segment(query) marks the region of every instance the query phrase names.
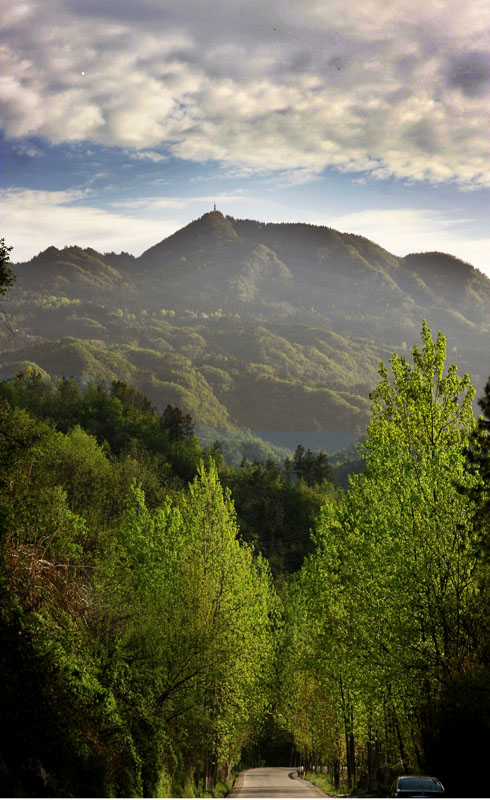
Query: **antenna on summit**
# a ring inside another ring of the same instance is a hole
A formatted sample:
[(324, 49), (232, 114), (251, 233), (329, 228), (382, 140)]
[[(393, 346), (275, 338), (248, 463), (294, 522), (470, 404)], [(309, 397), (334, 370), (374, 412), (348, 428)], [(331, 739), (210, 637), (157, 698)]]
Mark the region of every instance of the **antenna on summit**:
[(216, 203), (214, 203), (214, 211), (215, 213), (217, 209), (216, 208)]

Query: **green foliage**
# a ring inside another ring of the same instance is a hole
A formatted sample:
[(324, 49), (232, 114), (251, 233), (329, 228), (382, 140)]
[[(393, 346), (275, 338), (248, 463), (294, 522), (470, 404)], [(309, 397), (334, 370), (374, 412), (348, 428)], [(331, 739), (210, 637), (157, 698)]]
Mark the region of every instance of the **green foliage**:
[[(359, 759), (363, 757), (372, 787), (383, 758), (388, 764), (400, 759), (405, 770), (429, 768), (434, 764), (440, 715), (447, 690), (469, 670), (480, 670), (476, 646), (482, 632), (479, 589), (476, 579), (480, 556), (471, 495), (481, 487), (480, 475), (469, 472), (464, 451), (475, 424), (471, 407), (473, 391), (467, 375), (460, 379), (453, 365), (444, 374), (445, 340), (441, 333), (435, 343), (425, 322), (422, 331), (423, 349), (412, 349), (413, 364), (395, 354), (391, 360), (392, 378), (382, 363), (380, 367), (381, 381), (373, 393), (373, 414), (364, 445), (366, 473), (350, 478), (349, 489), (337, 503), (326, 502), (316, 526), (317, 553), (310, 557), (293, 585), (287, 621), (294, 633), (284, 655), (285, 714), (292, 720), (298, 742), (305, 753), (317, 752), (332, 765), (345, 757), (350, 785), (356, 782)], [(325, 715), (304, 714), (304, 697), (331, 717), (325, 731)], [(451, 779), (447, 762), (440, 777)], [(302, 641), (301, 651), (297, 654), (296, 641)]]
[(180, 409), (169, 404), (166, 408), (162, 416), (161, 423), (163, 429), (167, 437), (172, 441), (182, 441), (192, 437), (194, 428), (192, 420), (189, 414), (184, 415)]
[(24, 412), (11, 410), (2, 403), (0, 428), (2, 527), (0, 548), (1, 562), (0, 604), (1, 750), (9, 770), (7, 778), (13, 795), (44, 796), (51, 793), (97, 794), (140, 793), (137, 763), (131, 742), (127, 740), (109, 689), (101, 684), (87, 631), (90, 608), (89, 578), (91, 558), (86, 520), (70, 509), (66, 494), (48, 468), (61, 437), (47, 425), (34, 421)]
[(300, 567), (306, 554), (312, 552), (313, 546), (310, 534), (325, 497), (335, 494), (332, 485), (326, 482), (309, 488), (304, 482), (296, 483), (289, 481), (274, 461), (268, 460), (265, 464), (244, 462), (240, 471), (222, 469), (222, 480), (230, 488), (237, 512), (242, 536), (267, 558), (276, 577), (283, 572), (292, 573)]
[(295, 452), (292, 464), (288, 465), (292, 470), (298, 479), (304, 481), (308, 487), (325, 482), (333, 482), (334, 478), (334, 472), (329, 463), (327, 454), (323, 451), (314, 453), (309, 449), (305, 451), (303, 445), (298, 445)]
[(53, 382), (43, 379), (39, 373), (31, 371), (17, 374), (14, 380), (0, 383), (0, 394), (11, 403), (26, 409), (43, 419), (53, 420), (60, 431), (65, 433), (75, 426), (79, 425), (117, 456), (133, 453), (139, 450), (146, 464), (151, 463), (161, 482), (177, 480), (187, 482), (193, 478), (203, 453), (196, 438), (192, 434), (192, 422), (189, 415), (183, 415), (179, 409), (174, 409), (174, 419), (169, 421), (169, 409), (161, 416), (145, 395), (120, 381), (114, 381), (110, 389), (104, 383), (89, 381), (83, 390), (73, 378), (64, 378)]
[[(435, 342), (424, 322), (421, 349), (414, 347), (411, 361), (394, 354), (390, 372), (381, 363), (367, 439), (360, 447), (366, 472), (350, 478), (346, 493), (334, 489), (328, 457), (300, 446), (284, 473), (273, 459), (227, 467), (218, 442), (205, 454), (194, 435), (192, 417), (170, 401), (161, 415), (144, 393), (120, 379), (82, 385), (72, 378), (52, 380), (32, 369), (0, 384), (0, 746), (10, 795), (90, 794), (95, 796), (212, 795), (244, 753), (254, 750), (261, 736), (273, 736), (289, 752), (292, 739), (307, 764), (328, 763), (332, 783), (337, 785), (345, 763), (350, 786), (362, 778), (373, 788), (384, 770), (401, 760), (407, 769), (430, 769), (445, 779), (449, 756), (482, 754), (488, 737), (489, 600), (488, 493), (482, 479), (486, 467), (488, 403), (482, 398), (483, 419), (476, 428), (469, 377), (458, 378), (456, 367), (445, 368), (445, 340), (441, 333)], [(258, 386), (277, 383), (272, 364), (249, 369)], [(199, 349), (201, 342), (181, 330), (184, 346)], [(215, 376), (224, 392), (233, 390), (216, 366)], [(271, 575), (285, 604), (283, 612)]]
[(202, 446), (206, 449), (214, 447), (218, 443), (224, 459), (229, 466), (239, 468), (244, 459), (249, 462), (255, 462), (264, 463), (270, 459), (280, 464), (293, 454), (288, 448), (276, 446), (249, 431), (235, 430), (220, 430), (212, 428), (200, 428), (196, 428), (196, 433)]
[[(233, 509), (229, 499), (223, 495), (216, 470), (211, 466), (207, 472), (203, 468), (177, 504), (168, 503), (153, 515), (147, 511), (141, 491), (135, 487), (116, 540), (98, 572), (97, 583), (101, 613), (105, 614), (106, 658), (112, 672), (123, 670), (134, 700), (128, 709), (128, 722), (137, 738), (137, 729), (151, 730), (163, 749), (167, 740), (186, 743), (182, 753), (188, 769), (201, 771), (207, 787), (217, 779), (219, 766), (231, 755), (237, 757), (242, 743), (266, 708), (273, 652), (272, 623), (276, 609), (269, 574), (261, 562), (254, 564), (250, 550), (238, 541)], [(147, 753), (143, 754), (146, 792), (153, 792), (155, 776)], [(128, 668), (136, 661), (138, 670)]]
[(9, 266), (10, 260), (10, 253), (13, 248), (11, 246), (7, 246), (4, 238), (0, 238), (0, 295), (5, 295), (7, 291), (11, 288), (15, 281), (15, 277), (13, 272)]
[[(90, 384), (83, 393), (72, 380), (48, 385), (32, 376), (8, 384), (10, 399), (27, 403), (49, 418), (54, 404), (65, 410), (64, 422), (84, 416), (88, 424), (108, 425), (115, 407), (121, 424), (139, 435), (118, 456), (77, 424), (64, 433), (48, 423), (0, 400), (0, 670), (0, 748), (7, 767), (6, 777), (11, 795), (87, 794), (101, 796), (179, 795), (191, 781), (210, 792), (240, 752), (269, 706), (279, 607), (267, 565), (239, 539), (234, 509), (228, 493), (223, 491), (215, 466), (201, 467), (187, 490), (172, 470), (164, 473), (168, 491), (163, 490), (158, 454), (143, 447), (149, 424), (170, 448), (196, 446), (190, 423), (176, 408), (171, 418), (183, 422), (183, 438), (169, 436), (146, 398), (118, 383), (111, 392)], [(149, 485), (152, 504), (148, 506), (138, 480)]]
[(484, 394), (478, 399), (478, 404), (483, 413), (478, 420), (477, 427), (474, 434), (474, 441), (470, 444), (469, 456), (470, 462), (479, 472), (486, 490), (480, 494), (477, 498), (479, 505), (479, 516), (482, 529), (487, 531), (487, 536), (490, 529), (490, 493), (489, 489), (490, 485), (490, 377), (484, 388)]
[(349, 475), (354, 474), (359, 474), (365, 471), (365, 463), (364, 452), (359, 447), (360, 441), (355, 442), (347, 448), (335, 452), (331, 457), (331, 463), (334, 470), (336, 484), (347, 490), (349, 483)]

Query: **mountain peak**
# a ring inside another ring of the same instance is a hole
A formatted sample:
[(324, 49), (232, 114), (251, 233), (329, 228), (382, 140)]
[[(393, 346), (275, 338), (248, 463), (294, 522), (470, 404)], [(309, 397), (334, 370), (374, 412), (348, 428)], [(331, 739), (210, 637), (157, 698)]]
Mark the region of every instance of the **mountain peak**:
[(230, 219), (224, 216), (221, 212), (214, 210), (193, 221), (156, 245), (150, 248), (141, 255), (138, 260), (142, 263), (153, 261), (158, 261), (183, 245), (191, 248), (196, 246), (200, 248), (209, 240), (220, 241), (233, 241), (239, 238)]
[(59, 256), (60, 250), (52, 245), (47, 248), (36, 255), (30, 261), (50, 261), (54, 260)]
[(223, 238), (236, 239), (237, 235), (230, 219), (226, 217), (219, 211), (215, 210), (206, 213), (189, 225), (184, 229), (190, 233), (202, 233), (206, 235), (210, 233), (216, 236)]

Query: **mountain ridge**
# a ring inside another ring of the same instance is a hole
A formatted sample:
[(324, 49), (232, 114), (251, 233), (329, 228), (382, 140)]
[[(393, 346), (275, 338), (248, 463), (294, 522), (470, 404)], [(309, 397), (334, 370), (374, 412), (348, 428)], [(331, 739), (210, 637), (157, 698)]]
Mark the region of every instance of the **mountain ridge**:
[[(264, 223), (253, 220), (237, 220), (213, 210), (134, 257), (126, 253), (99, 253), (91, 247), (50, 247), (24, 264), (12, 264), (18, 280), (11, 294), (12, 321), (18, 330), (15, 343), (3, 332), (0, 341), (0, 371), (21, 364), (33, 364), (52, 374), (58, 357), (65, 371), (81, 369), (110, 381), (117, 370), (161, 406), (168, 399), (193, 415), (197, 423), (215, 427), (304, 430), (342, 430), (360, 435), (370, 414), (369, 392), (377, 381), (377, 365), (396, 350), (405, 355), (419, 338), (422, 317), (435, 331), (442, 329), (448, 338), (449, 357), (470, 373), (478, 389), (490, 371), (490, 279), (468, 264), (447, 253), (415, 253), (398, 258), (366, 237), (302, 223)], [(67, 347), (66, 337), (74, 337), (77, 343)]]
[[(363, 272), (372, 277), (382, 276), (394, 289), (406, 293), (407, 289), (406, 276), (409, 271), (420, 288), (431, 289), (427, 282), (434, 282), (439, 273), (452, 280), (452, 290), (459, 283), (461, 289), (473, 280), (486, 287), (490, 302), (490, 279), (470, 264), (447, 253), (438, 252), (412, 253), (404, 257), (397, 257), (368, 238), (355, 234), (339, 232), (332, 228), (301, 223), (264, 223), (253, 220), (237, 220), (212, 210), (146, 250), (138, 258), (128, 254), (100, 253), (90, 247), (68, 246), (62, 249), (51, 246), (28, 261), (13, 265), (21, 280), (25, 277), (33, 278), (40, 267), (57, 264), (76, 274), (76, 268), (92, 273), (95, 280), (106, 271), (108, 288), (113, 289), (116, 282), (131, 284), (149, 272), (154, 274), (155, 265), (165, 271), (161, 277), (169, 277), (169, 263), (163, 260), (180, 257), (180, 270), (192, 255), (187, 271), (209, 265), (202, 263), (203, 250), (209, 244), (223, 256), (235, 255), (234, 270), (243, 261), (248, 265), (253, 257), (273, 259), (282, 269), (283, 277), (293, 275), (288, 261), (301, 259), (304, 271), (314, 269), (318, 278), (328, 275), (342, 281), (347, 266), (350, 279), (361, 276)], [(397, 278), (404, 279), (404, 287), (398, 283)], [(309, 238), (305, 254), (305, 236)], [(444, 288), (440, 280), (436, 288)], [(69, 274), (64, 278), (69, 283)], [(437, 261), (437, 271), (433, 268)], [(202, 259), (195, 263), (198, 256)]]

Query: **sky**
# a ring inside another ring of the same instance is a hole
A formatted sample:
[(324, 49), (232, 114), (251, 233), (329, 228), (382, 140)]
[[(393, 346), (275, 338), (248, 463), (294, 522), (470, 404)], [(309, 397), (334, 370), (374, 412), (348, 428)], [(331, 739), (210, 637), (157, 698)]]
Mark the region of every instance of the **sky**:
[(366, 236), (397, 255), (432, 250), (453, 253), (490, 276), (490, 4), (487, 0), (361, 0), (60, 0), (0, 0), (1, 27), (0, 72), (2, 183), (0, 198), (1, 234), (12, 247), (12, 262), (26, 260), (49, 246), (77, 245), (108, 251), (139, 253), (213, 208), (235, 217), (277, 222), (306, 222)]

